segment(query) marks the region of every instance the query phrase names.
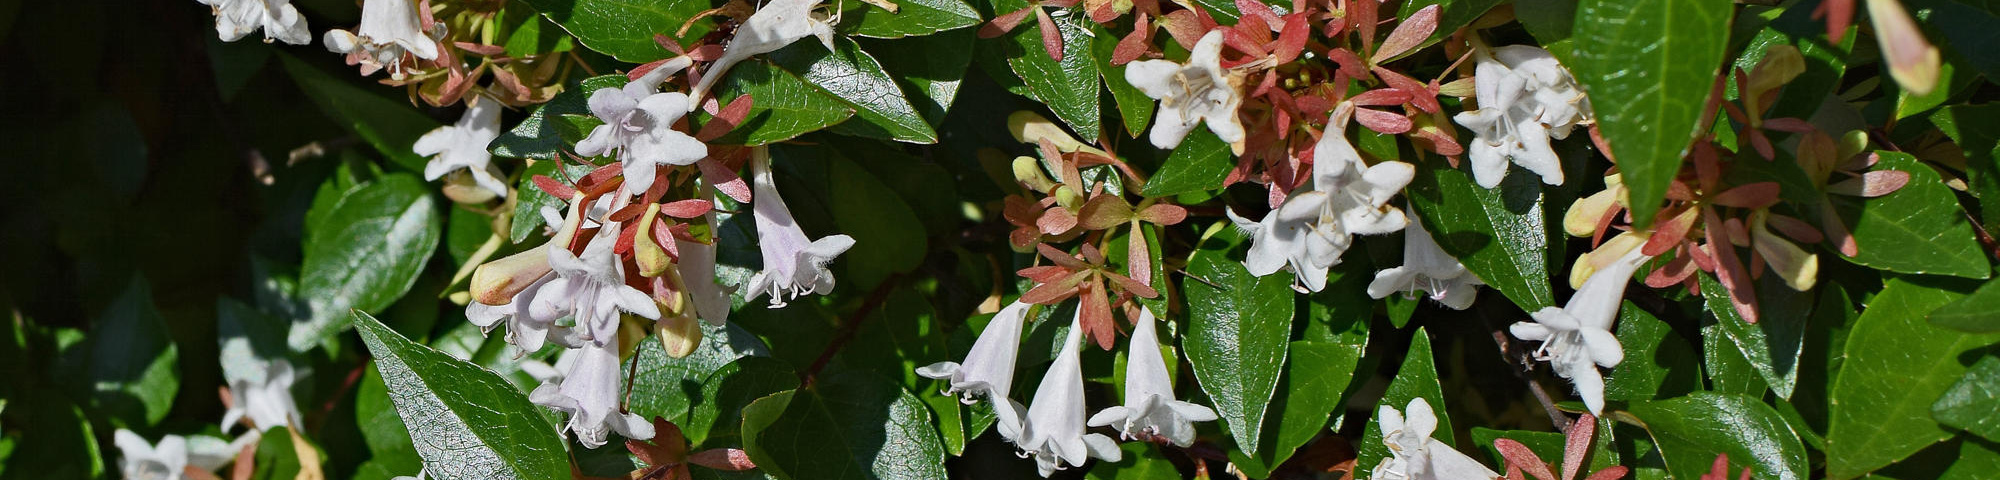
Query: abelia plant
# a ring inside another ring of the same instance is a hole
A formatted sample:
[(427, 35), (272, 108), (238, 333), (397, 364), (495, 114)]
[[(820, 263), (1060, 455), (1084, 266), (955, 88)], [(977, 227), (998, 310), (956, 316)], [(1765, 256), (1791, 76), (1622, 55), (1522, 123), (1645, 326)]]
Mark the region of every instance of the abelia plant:
[(1989, 42), (2000, 8), (1971, 0), (1228, 0), (519, 0), (180, 0), (181, 6), (50, 2), (0, 7), (6, 139), (26, 156), (7, 165), (4, 305), (13, 313), (0, 343), (0, 478), (700, 479), (1189, 478), (1291, 479), (2000, 478), (2000, 301), (1994, 281), (2000, 190), (2000, 51)]

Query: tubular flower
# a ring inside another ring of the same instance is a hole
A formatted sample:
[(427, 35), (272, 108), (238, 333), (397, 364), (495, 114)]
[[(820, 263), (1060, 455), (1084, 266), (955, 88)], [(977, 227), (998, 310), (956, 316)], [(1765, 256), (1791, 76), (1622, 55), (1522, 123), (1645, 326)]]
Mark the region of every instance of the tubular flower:
[(566, 248), (549, 248), (549, 263), (556, 276), (539, 287), (530, 302), (528, 312), (536, 321), (551, 322), (566, 317), (573, 317), (575, 324), (572, 331), (582, 345), (565, 345), (574, 347), (615, 345), (621, 311), (656, 321), (661, 315), (656, 302), (646, 293), (626, 284), (623, 264), (612, 251), (617, 234), (609, 228), (592, 237), (581, 255), (573, 254)]
[(960, 395), (961, 402), (969, 404), (982, 397), (993, 402), (993, 410), (997, 415), (999, 428), (1003, 435), (1013, 439), (1021, 429), (1017, 406), (1009, 397), (1023, 324), (1031, 304), (1016, 301), (1002, 309), (983, 330), (962, 363), (941, 362), (918, 368), (916, 372), (924, 377), (949, 381), (945, 394)]
[(693, 101), (683, 108), (691, 112), (703, 101), (705, 95), (726, 73), (733, 65), (753, 56), (778, 50), (808, 36), (816, 36), (829, 51), (835, 49), (832, 42), (833, 24), (838, 23), (838, 19), (815, 11), (821, 0), (772, 0), (755, 12), (739, 26), (720, 57), (701, 75), (701, 79), (691, 89), (689, 96)]
[(619, 346), (614, 333), (607, 344), (587, 344), (574, 354), (577, 358), (571, 369), (560, 379), (545, 383), (531, 392), (530, 398), (534, 403), (569, 413), (571, 418), (564, 428), (576, 434), (579, 442), (589, 448), (597, 448), (605, 443), (607, 431), (615, 431), (626, 438), (642, 440), (651, 438), (654, 433), (653, 425), (634, 414), (617, 411), (622, 381), (617, 350)]
[(1134, 61), (1127, 65), (1126, 80), (1148, 96), (1160, 101), (1159, 113), (1148, 139), (1161, 149), (1170, 149), (1176, 146), (1199, 124), (1205, 121), (1209, 129), (1225, 142), (1236, 144), (1244, 140), (1247, 134), (1236, 113), (1243, 100), (1237, 84), (1241, 81), (1220, 65), (1220, 55), (1225, 33), (1220, 29), (1208, 31), (1193, 48), (1186, 63), (1180, 64), (1165, 60)]
[(1391, 458), (1384, 459), (1373, 471), (1371, 478), (1386, 480), (1419, 480), (1442, 479), (1449, 480), (1494, 479), (1502, 477), (1475, 460), (1432, 437), (1437, 425), (1434, 410), (1423, 397), (1412, 398), (1405, 412), (1398, 412), (1393, 406), (1383, 405), (1378, 409), (1378, 420), (1383, 436), (1383, 442), (1390, 450)]
[(478, 186), (501, 198), (506, 197), (509, 190), (498, 167), (491, 163), (492, 156), (486, 147), (500, 135), (500, 120), (501, 106), (498, 100), (483, 95), (473, 97), (463, 115), (454, 125), (439, 127), (420, 137), (412, 148), (415, 154), (432, 157), (425, 167), (424, 174), (427, 180), (436, 180), (451, 172), (465, 170)]
[(517, 356), (528, 352), (539, 351), (545, 343), (549, 329), (554, 325), (555, 318), (538, 318), (530, 312), (530, 307), (543, 287), (556, 277), (549, 262), (550, 250), (565, 248), (581, 225), (585, 201), (573, 199), (568, 218), (545, 211), (545, 220), (557, 229), (555, 236), (541, 247), (530, 249), (478, 267), (471, 277), (472, 301), (467, 304), (466, 317), (473, 323), (489, 333), (504, 320), (508, 326), (507, 342), (513, 345)]
[(392, 78), (400, 79), (406, 74), (403, 65), (409, 55), (424, 60), (436, 60), (439, 56), (439, 43), (426, 33), (429, 15), (424, 3), (410, 0), (368, 0), (363, 3), (361, 24), (353, 31), (334, 29), (323, 35), (323, 42), (329, 51), (347, 55), (349, 65), (362, 64), (364, 76), (382, 69), (389, 70)]
[(605, 123), (594, 128), (587, 137), (577, 143), (576, 153), (587, 156), (600, 156), (616, 152), (623, 168), (624, 191), (634, 194), (644, 193), (652, 186), (657, 165), (690, 166), (708, 155), (706, 144), (673, 127), (689, 110), (691, 103), (687, 95), (677, 92), (657, 93), (658, 86), (668, 77), (689, 65), (691, 61), (682, 56), (661, 66), (619, 88), (607, 88), (594, 91), (588, 100), (590, 112)]
[(1414, 167), (1408, 163), (1391, 161), (1368, 166), (1344, 136), (1345, 126), (1355, 107), (1344, 102), (1334, 110), (1327, 129), (1314, 150), (1312, 186), (1294, 194), (1262, 220), (1254, 223), (1232, 212), (1226, 212), (1233, 222), (1254, 239), (1245, 262), (1250, 272), (1260, 276), (1270, 274), (1288, 266), (1293, 270), (1301, 290), (1316, 292), (1323, 288), (1329, 270), (1352, 244), (1352, 236), (1358, 234), (1384, 234), (1403, 229), (1408, 221), (1400, 210), (1387, 202), (1414, 178)]
[[(119, 469), (125, 479), (138, 480), (161, 480), (186, 478), (183, 474), (190, 469), (209, 473), (229, 462), (244, 445), (233, 445), (216, 438), (207, 436), (184, 437), (179, 435), (164, 435), (157, 444), (150, 443), (134, 432), (120, 428), (114, 434), (114, 445), (120, 450)], [(238, 442), (245, 445), (259, 437), (248, 435)]]
[(216, 18), (216, 31), (221, 41), (230, 42), (238, 40), (262, 28), (267, 43), (276, 40), (295, 45), (303, 45), (310, 42), (310, 34), (305, 20), (289, 0), (196, 0), (202, 4), (210, 6)]
[(1546, 50), (1529, 46), (1515, 45), (1475, 51), (1475, 90), (1481, 108), (1456, 114), (1454, 120), (1474, 132), (1477, 138), (1470, 145), (1469, 153), (1476, 182), (1487, 189), (1497, 187), (1507, 171), (1507, 159), (1541, 176), (1545, 184), (1562, 185), (1564, 177), (1559, 160), (1549, 144), (1549, 138), (1564, 139), (1575, 125), (1590, 121), (1592, 116), (1589, 102), (1570, 73)]
[(1428, 293), (1429, 298), (1456, 310), (1463, 310), (1471, 306), (1477, 295), (1476, 286), (1484, 284), (1480, 279), (1465, 268), (1463, 264), (1441, 249), (1429, 233), (1415, 219), (1411, 219), (1405, 229), (1404, 265), (1378, 272), (1368, 288), (1369, 295), (1374, 298), (1383, 298), (1394, 292), (1404, 292), (1407, 298), (1420, 290)]
[(1597, 367), (1613, 368), (1623, 360), (1622, 346), (1611, 331), (1627, 284), (1640, 266), (1652, 257), (1635, 248), (1627, 251), (1614, 262), (1593, 274), (1562, 308), (1546, 307), (1532, 314), (1533, 322), (1518, 322), (1509, 328), (1514, 336), (1523, 340), (1544, 342), (1534, 352), (1535, 360), (1548, 362), (1558, 375), (1571, 380), (1585, 404), (1593, 414), (1600, 414), (1603, 407), (1603, 378)]
[(756, 147), (751, 157), (754, 217), (765, 269), (750, 279), (745, 299), (753, 300), (769, 292), (772, 308), (784, 307), (789, 300), (808, 294), (824, 294), (833, 291), (835, 279), (827, 264), (853, 246), (854, 240), (846, 235), (833, 235), (810, 241), (796, 222), (777, 190), (771, 170), (771, 159), (766, 147)]
[(1124, 405), (1106, 408), (1091, 417), (1088, 424), (1092, 426), (1110, 426), (1121, 432), (1124, 438), (1155, 442), (1164, 442), (1183, 447), (1190, 445), (1195, 435), (1193, 422), (1212, 421), (1219, 417), (1208, 407), (1175, 399), (1165, 361), (1159, 350), (1154, 315), (1142, 307), (1131, 338), (1126, 374)]
[(1068, 333), (1058, 356), (1046, 374), (1029, 407), (1023, 429), (1015, 439), (1023, 455), (1035, 457), (1041, 475), (1046, 478), (1058, 469), (1083, 465), (1087, 456), (1115, 462), (1123, 456), (1115, 442), (1102, 434), (1086, 433), (1084, 393), (1079, 351), (1083, 329), (1080, 307), (1078, 316)]
[(282, 359), (268, 361), (261, 378), (243, 378), (232, 380), (230, 385), (231, 403), (225, 413), (221, 425), (226, 433), (242, 420), (248, 418), (256, 431), (262, 431), (275, 427), (286, 426), (297, 427), (303, 419), (290, 390), (296, 379), (291, 363)]

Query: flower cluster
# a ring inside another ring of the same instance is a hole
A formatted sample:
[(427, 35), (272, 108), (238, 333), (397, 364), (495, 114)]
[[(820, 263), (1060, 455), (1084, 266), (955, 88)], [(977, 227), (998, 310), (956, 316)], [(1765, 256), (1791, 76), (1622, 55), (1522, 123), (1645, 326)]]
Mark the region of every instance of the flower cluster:
[(1590, 103), (1568, 71), (1547, 51), (1536, 47), (1516, 45), (1487, 49), (1475, 44), (1476, 94), (1481, 108), (1456, 114), (1454, 120), (1476, 133), (1468, 151), (1476, 183), (1487, 188), (1497, 187), (1507, 171), (1508, 159), (1538, 175), (1548, 184), (1561, 185), (1565, 181), (1560, 162), (1549, 143), (1549, 139), (1565, 139), (1574, 126), (1591, 121)]

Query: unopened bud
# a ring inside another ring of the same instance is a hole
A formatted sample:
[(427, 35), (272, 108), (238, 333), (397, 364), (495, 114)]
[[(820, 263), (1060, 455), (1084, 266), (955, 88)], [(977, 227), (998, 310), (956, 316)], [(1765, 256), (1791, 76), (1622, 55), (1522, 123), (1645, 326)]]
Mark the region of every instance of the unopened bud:
[(445, 196), (457, 203), (464, 204), (481, 204), (496, 198), (495, 194), (491, 191), (479, 186), (467, 170), (462, 169), (451, 172), (444, 177), (445, 182), (441, 188)]
[(699, 322), (693, 315), (684, 313), (676, 316), (665, 316), (655, 324), (655, 333), (660, 340), (665, 352), (672, 358), (684, 358), (691, 354), (700, 346), (704, 335)]
[(1064, 207), (1073, 209), (1080, 207), (1084, 200), (1082, 195), (1079, 192), (1067, 185), (1063, 185), (1056, 188), (1052, 194), (1056, 199), (1058, 204)]
[(1643, 247), (1651, 235), (1632, 231), (1627, 231), (1611, 238), (1594, 250), (1580, 255), (1572, 267), (1569, 279), (1572, 288), (1580, 289), (1585, 281), (1598, 270), (1609, 265), (1633, 250)]
[(1764, 56), (1752, 70), (1748, 76), (1749, 83), (1746, 87), (1746, 98), (1751, 101), (1760, 102), (1763, 94), (1790, 82), (1805, 71), (1806, 67), (1803, 57), (1797, 48), (1791, 45), (1779, 44), (1768, 48)]
[(1040, 193), (1046, 193), (1057, 184), (1046, 177), (1038, 161), (1032, 157), (1020, 156), (1014, 159), (1011, 165), (1015, 180), (1030, 190)]
[(472, 274), (469, 287), (475, 301), (488, 305), (502, 305), (510, 303), (515, 296), (551, 270), (548, 260), (548, 245), (523, 251), (482, 265), (476, 268)]
[(1770, 215), (1768, 211), (1760, 209), (1752, 213), (1749, 226), (1754, 248), (1773, 271), (1781, 276), (1789, 287), (1796, 291), (1809, 291), (1816, 283), (1818, 264), (1816, 255), (1809, 253), (1790, 241), (1773, 234), (1767, 226)]
[(1018, 111), (1008, 116), (1008, 127), (1011, 134), (1021, 143), (1038, 144), (1045, 139), (1053, 143), (1060, 152), (1074, 152), (1087, 146), (1047, 119), (1031, 111)]
[(674, 260), (667, 250), (653, 238), (654, 222), (660, 221), (660, 204), (654, 202), (645, 210), (637, 224), (633, 246), (635, 261), (639, 267), (641, 276), (648, 278), (658, 277), (674, 265)]

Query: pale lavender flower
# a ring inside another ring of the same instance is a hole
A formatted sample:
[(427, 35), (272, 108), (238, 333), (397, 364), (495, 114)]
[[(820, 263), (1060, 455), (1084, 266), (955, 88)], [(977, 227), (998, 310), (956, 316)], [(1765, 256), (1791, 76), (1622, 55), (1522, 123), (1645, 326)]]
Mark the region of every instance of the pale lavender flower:
[(393, 78), (401, 79), (405, 74), (403, 64), (409, 56), (425, 60), (436, 60), (439, 56), (439, 42), (431, 36), (430, 26), (422, 23), (428, 12), (419, 12), (419, 3), (412, 0), (367, 0), (363, 3), (361, 23), (353, 32), (338, 29), (330, 30), (323, 35), (323, 42), (329, 51), (348, 55), (349, 64), (362, 64), (364, 76), (378, 69), (388, 69)]
[[(612, 251), (616, 241), (616, 229), (606, 227), (591, 238), (582, 255), (575, 255), (565, 248), (549, 248), (549, 263), (557, 277), (540, 286), (529, 304), (529, 312), (536, 321), (551, 322), (566, 317), (573, 317), (575, 325), (571, 329), (579, 342), (600, 346), (615, 344), (621, 312), (656, 320), (660, 317), (658, 305), (649, 295), (625, 283), (623, 265)], [(560, 338), (566, 346), (577, 347)]]
[(1124, 438), (1145, 441), (1164, 440), (1177, 446), (1186, 447), (1191, 444), (1195, 434), (1193, 422), (1213, 421), (1218, 418), (1212, 408), (1175, 399), (1164, 356), (1160, 352), (1154, 316), (1149, 310), (1142, 308), (1130, 340), (1125, 381), (1124, 405), (1107, 408), (1092, 416), (1088, 423), (1092, 426), (1110, 426), (1121, 432)]
[(1085, 404), (1079, 351), (1082, 331), (1080, 307), (1078, 315), (1071, 326), (1058, 356), (1044, 377), (1028, 409), (1022, 431), (1018, 434), (1016, 444), (1025, 456), (1032, 456), (1037, 462), (1040, 475), (1047, 477), (1057, 470), (1083, 465), (1089, 456), (1108, 461), (1119, 461), (1122, 455), (1115, 442), (1102, 434), (1086, 433)]
[(999, 311), (982, 331), (962, 362), (941, 362), (918, 368), (915, 372), (924, 377), (949, 381), (945, 394), (959, 396), (962, 403), (970, 404), (981, 398), (989, 399), (998, 418), (997, 422), (1003, 435), (1011, 439), (1020, 431), (1020, 418), (1009, 396), (1024, 322), (1031, 305), (1016, 301)]
[(505, 198), (509, 190), (498, 167), (491, 162), (492, 156), (487, 149), (488, 145), (500, 135), (500, 116), (502, 109), (499, 101), (483, 95), (471, 97), (465, 112), (454, 125), (442, 126), (427, 133), (418, 139), (412, 148), (415, 154), (432, 157), (427, 164), (424, 173), (426, 180), (436, 180), (446, 174), (462, 169), (467, 171), (478, 185), (498, 197)]
[(622, 377), (617, 350), (619, 346), (615, 336), (603, 344), (585, 343), (580, 349), (571, 353), (578, 356), (571, 368), (562, 378), (545, 383), (531, 392), (530, 399), (535, 403), (568, 413), (570, 418), (564, 429), (576, 434), (578, 441), (589, 449), (605, 445), (608, 432), (614, 431), (629, 439), (643, 440), (652, 438), (655, 433), (652, 424), (636, 415), (619, 411)]
[(587, 156), (600, 156), (616, 152), (623, 167), (624, 191), (633, 194), (644, 193), (655, 179), (656, 167), (660, 165), (690, 165), (707, 156), (707, 145), (672, 126), (691, 109), (688, 95), (677, 92), (658, 93), (658, 86), (668, 77), (689, 65), (692, 61), (686, 57), (681, 57), (660, 66), (619, 88), (606, 88), (594, 91), (588, 100), (588, 106), (593, 115), (605, 123), (594, 128), (587, 137), (577, 143), (576, 153)]
[(690, 111), (697, 107), (717, 81), (724, 77), (733, 65), (753, 56), (776, 51), (808, 36), (816, 36), (829, 51), (835, 48), (832, 42), (833, 25), (839, 23), (839, 18), (814, 12), (822, 0), (771, 0), (756, 11), (738, 27), (720, 57), (702, 72), (702, 78), (691, 88), (689, 96), (692, 100), (685, 108)]
[(766, 147), (755, 147), (751, 159), (754, 217), (764, 269), (749, 280), (745, 300), (753, 300), (769, 292), (772, 308), (784, 307), (789, 300), (808, 294), (824, 294), (833, 291), (835, 279), (827, 264), (854, 245), (852, 237), (840, 234), (809, 240), (778, 193), (771, 169), (771, 159)]

